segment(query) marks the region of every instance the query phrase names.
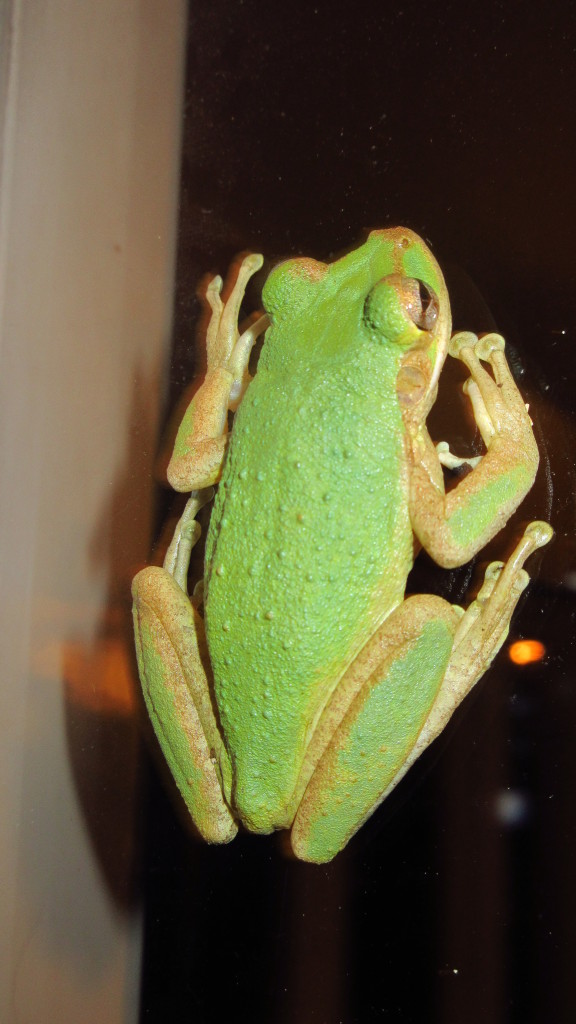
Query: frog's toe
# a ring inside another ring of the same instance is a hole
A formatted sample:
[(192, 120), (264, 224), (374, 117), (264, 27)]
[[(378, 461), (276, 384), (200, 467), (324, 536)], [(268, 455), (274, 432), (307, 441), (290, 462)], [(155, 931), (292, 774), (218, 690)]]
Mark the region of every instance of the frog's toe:
[(495, 333), (490, 333), (484, 335), (480, 338), (475, 346), (475, 351), (478, 358), (486, 362), (490, 360), (494, 352), (504, 352), (505, 348), (505, 340), (502, 335)]
[(470, 348), (474, 349), (478, 341), (477, 335), (472, 332), (463, 331), (455, 333), (451, 338), (449, 343), (448, 350), (450, 355), (455, 358), (461, 358), (461, 353), (464, 348)]

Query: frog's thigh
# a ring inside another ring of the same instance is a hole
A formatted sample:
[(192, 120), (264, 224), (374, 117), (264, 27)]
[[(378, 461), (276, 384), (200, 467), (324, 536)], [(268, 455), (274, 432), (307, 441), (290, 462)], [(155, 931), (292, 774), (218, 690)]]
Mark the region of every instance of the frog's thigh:
[(235, 836), (237, 827), (222, 794), (222, 779), (226, 788), (229, 781), (229, 763), (213, 712), (205, 666), (208, 662), (202, 620), (183, 591), (168, 572), (157, 566), (140, 571), (133, 583), (133, 607), (137, 654), (145, 701), (158, 739), (171, 771), (196, 826), (205, 840), (215, 843), (228, 842)]
[[(315, 769), (295, 817), (291, 839), (293, 849), (298, 858), (319, 862), (329, 861), (343, 847), (380, 802), (414, 747), (440, 690), (452, 650), (455, 632), (462, 613), (443, 600), (429, 595), (408, 598), (386, 621), (342, 681), (343, 693), (353, 688), (358, 690)], [(335, 712), (329, 708), (326, 718)], [(357, 673), (362, 677), (358, 688)], [(334, 704), (340, 699), (337, 691)]]

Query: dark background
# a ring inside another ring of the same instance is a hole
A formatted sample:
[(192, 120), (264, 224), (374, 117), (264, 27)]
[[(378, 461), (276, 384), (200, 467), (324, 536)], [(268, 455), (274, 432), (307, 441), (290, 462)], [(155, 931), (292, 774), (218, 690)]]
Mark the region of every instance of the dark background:
[[(531, 410), (543, 458), (537, 486), (488, 555), (501, 558), (524, 520), (549, 517), (557, 533), (553, 544), (529, 563), (534, 580), (514, 619), (510, 638), (535, 637), (546, 645), (545, 661), (522, 669), (511, 666), (506, 648), (446, 730), (381, 809), (331, 865), (316, 868), (289, 860), (278, 837), (241, 836), (225, 849), (206, 848), (184, 829), (156, 772), (150, 771), (144, 878), (147, 896), (142, 1021), (229, 1021), (283, 1024), (428, 1024), (572, 1024), (576, 1016), (576, 837), (574, 800), (576, 721), (574, 630), (576, 584), (574, 422), (576, 304), (575, 207), (576, 12), (573, 5), (518, 3), (289, 3), (215, 1), (191, 6), (188, 46), (174, 350), (167, 411), (197, 370), (198, 283), (207, 271), (224, 273), (238, 250), (263, 251), (268, 262), (297, 253), (327, 260), (362, 241), (367, 229), (404, 223), (429, 241), (447, 276), (456, 329), (499, 330), (507, 337), (509, 358)], [(457, 389), (459, 369), (449, 367), (432, 420), (433, 436), (474, 450)], [(445, 573), (423, 559), (408, 587), (463, 602), (478, 566)], [(258, 278), (245, 311), (259, 307)]]

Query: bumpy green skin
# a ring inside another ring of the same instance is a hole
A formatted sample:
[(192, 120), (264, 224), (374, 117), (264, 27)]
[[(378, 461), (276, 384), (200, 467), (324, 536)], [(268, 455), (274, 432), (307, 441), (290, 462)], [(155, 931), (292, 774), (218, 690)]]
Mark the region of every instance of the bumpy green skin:
[(499, 509), (503, 508), (507, 499), (510, 495), (527, 491), (532, 483), (530, 468), (519, 465), (484, 486), (482, 492), (471, 498), (466, 506), (454, 514), (450, 522), (450, 528), (452, 536), (457, 544), (464, 545), (471, 542), (486, 526), (495, 520)]
[(440, 687), (452, 649), (453, 632), (445, 621), (429, 621), (402, 654), (391, 662), (387, 671), (363, 688), (358, 700), (353, 719), (344, 720), (339, 729), (338, 741), (328, 755), (330, 762), (329, 784), (322, 788), (317, 797), (315, 817), (306, 839), (306, 858), (321, 863), (330, 860), (372, 812), (410, 752), (414, 739), (420, 732)]
[(392, 244), (373, 234), (365, 245), (331, 266), (288, 262), (275, 270), (267, 281), (263, 302), (273, 318), (257, 370), (237, 414), (208, 533), (205, 619), (219, 712), (235, 780), (233, 798), (238, 814), (252, 830), (266, 832), (289, 825), (295, 812), (291, 800), (310, 735), (327, 698), (351, 661), (389, 613), (403, 598), (406, 578), (412, 563), (413, 539), (407, 508), (402, 419), (395, 391), (399, 362), (405, 351), (401, 337), (386, 337), (373, 310), (365, 314), (365, 300), (378, 280), (400, 270), (440, 290), (434, 267), (407, 246), (402, 269), (392, 265)]

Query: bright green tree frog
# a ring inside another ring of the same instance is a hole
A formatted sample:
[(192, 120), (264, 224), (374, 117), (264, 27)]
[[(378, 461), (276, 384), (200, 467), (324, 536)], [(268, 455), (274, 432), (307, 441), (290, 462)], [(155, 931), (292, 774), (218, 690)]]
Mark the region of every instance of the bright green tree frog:
[[(266, 314), (240, 336), (237, 317), (248, 278), (262, 266), (262, 256), (246, 256), (224, 303), (220, 277), (208, 286), (207, 372), (181, 423), (168, 473), (172, 486), (191, 495), (163, 566), (144, 569), (134, 580), (134, 611), (139, 667), (146, 703), (166, 759), (198, 829), (207, 842), (230, 842), (240, 824), (257, 833), (289, 828), (295, 856), (313, 862), (328, 862), (346, 843), (439, 732), (490, 663), (506, 637), (512, 612), (529, 579), (522, 563), (552, 536), (548, 524), (532, 522), (508, 562), (490, 564), (479, 594), (466, 611), (435, 596), (405, 596), (406, 581), (419, 545), (445, 568), (464, 564), (502, 528), (534, 482), (539, 456), (526, 407), (509, 370), (500, 335), (456, 334), (452, 339), (449, 300), (440, 268), (424, 242), (408, 229), (375, 230), (361, 247), (329, 265), (309, 259), (291, 259), (272, 270), (262, 294)], [(465, 388), (487, 451), (446, 494), (442, 467), (462, 464), (444, 444), (434, 446), (425, 427), (447, 352), (462, 361), (470, 373)], [(201, 530), (194, 516), (219, 483), (207, 534), (203, 602), (188, 597), (187, 576), (191, 550)], [(266, 331), (255, 377), (248, 379), (248, 360), (256, 337)], [(228, 411), (237, 410), (229, 433)]]

